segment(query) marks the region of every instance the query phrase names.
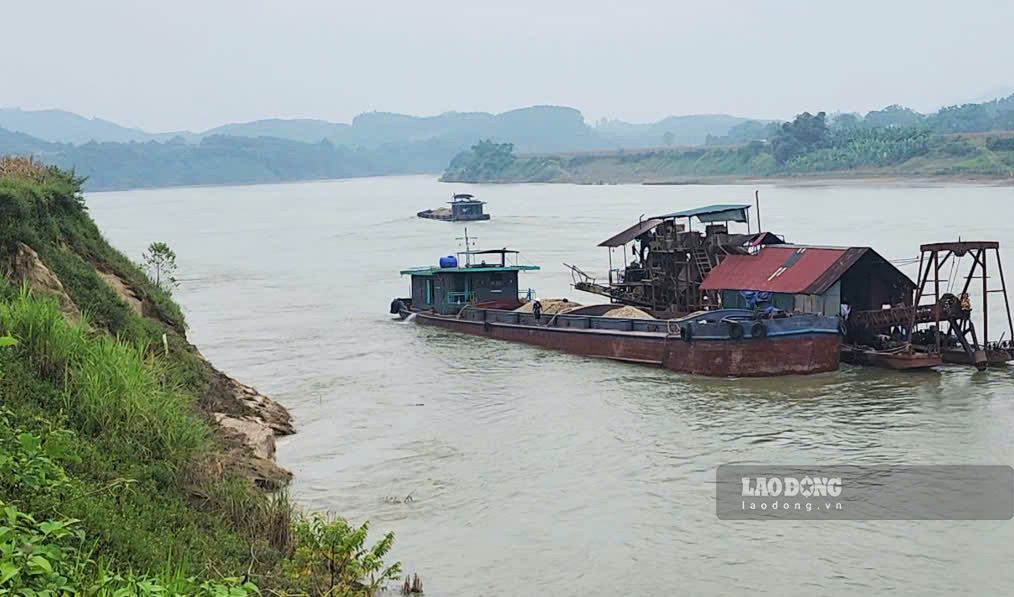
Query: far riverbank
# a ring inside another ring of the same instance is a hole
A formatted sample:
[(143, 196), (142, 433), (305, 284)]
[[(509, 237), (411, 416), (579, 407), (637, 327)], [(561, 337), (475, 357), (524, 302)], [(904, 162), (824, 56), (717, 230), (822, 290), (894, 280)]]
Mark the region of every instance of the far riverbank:
[(440, 179), (445, 182), (500, 183), (549, 182), (583, 184), (735, 184), (753, 182), (793, 184), (868, 182), (939, 183), (1014, 183), (1014, 136), (982, 135), (928, 135), (923, 131), (911, 131), (906, 138), (903, 131), (867, 131), (843, 146), (836, 146), (836, 136), (829, 146), (810, 149), (790, 159), (780, 153), (775, 144), (756, 141), (746, 145), (669, 148), (624, 149), (594, 152), (514, 155), (512, 145), (483, 142), (453, 159)]

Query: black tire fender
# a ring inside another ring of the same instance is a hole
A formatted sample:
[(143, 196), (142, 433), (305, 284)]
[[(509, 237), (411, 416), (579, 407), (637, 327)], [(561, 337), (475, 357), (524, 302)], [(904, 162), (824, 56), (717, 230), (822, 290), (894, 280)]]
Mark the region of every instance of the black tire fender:
[(680, 327), (680, 336), (683, 341), (688, 343), (691, 342), (693, 334), (692, 329), (689, 325)]
[(741, 339), (744, 335), (744, 328), (740, 323), (736, 322), (729, 322), (729, 336), (733, 339)]
[(766, 325), (760, 322), (755, 322), (751, 327), (751, 336), (755, 338), (762, 338), (767, 336), (768, 329)]

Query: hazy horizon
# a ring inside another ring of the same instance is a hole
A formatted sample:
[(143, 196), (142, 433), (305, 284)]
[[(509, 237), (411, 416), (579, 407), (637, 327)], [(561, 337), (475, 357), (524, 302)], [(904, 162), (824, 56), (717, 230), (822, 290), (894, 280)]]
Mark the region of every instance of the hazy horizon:
[(378, 3), (289, 2), (284, 8), (268, 2), (180, 2), (165, 6), (113, 0), (101, 6), (41, 2), (16, 4), (5, 10), (11, 22), (46, 23), (46, 38), (40, 41), (37, 27), (11, 27), (0, 43), (7, 56), (24, 56), (7, 62), (1, 105), (29, 110), (57, 108), (152, 132), (201, 131), (229, 123), (272, 118), (308, 118), (347, 123), (360, 113), (378, 111), (427, 116), (450, 112), (502, 112), (534, 105), (568, 106), (581, 111), (590, 125), (603, 118), (652, 123), (672, 115), (725, 114), (755, 118), (787, 119), (804, 110), (864, 112), (897, 103), (924, 112), (1011, 91), (1009, 69), (1014, 50), (1005, 40), (1014, 5), (1000, 1), (932, 6), (917, 2), (853, 2), (846, 6), (786, 2), (773, 6), (731, 2), (681, 5), (661, 2), (630, 2), (602, 7), (570, 2), (538, 3), (525, 0), (497, 9), (475, 3), (449, 1), (399, 6), (396, 10)]

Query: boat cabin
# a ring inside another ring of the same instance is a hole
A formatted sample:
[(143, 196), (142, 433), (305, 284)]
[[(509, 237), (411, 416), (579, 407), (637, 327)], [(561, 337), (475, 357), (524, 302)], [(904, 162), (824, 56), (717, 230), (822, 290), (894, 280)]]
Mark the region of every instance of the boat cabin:
[(402, 270), (401, 275), (411, 275), (411, 299), (412, 307), (419, 310), (430, 310), (440, 314), (457, 314), (466, 304), (489, 304), (494, 306), (513, 307), (520, 305), (522, 298), (534, 298), (534, 290), (519, 288), (518, 272), (539, 270), (539, 266), (510, 264), (507, 256), (513, 256), (516, 263), (518, 252), (505, 249), (460, 252), (455, 256), (440, 257), (439, 265)]
[(872, 249), (867, 247), (840, 248), (781, 244), (761, 247), (755, 254), (728, 256), (711, 271), (701, 286), (701, 290), (719, 292), (722, 308), (764, 309), (770, 307), (782, 310), (835, 316), (841, 314), (841, 303), (847, 303), (852, 311), (878, 310), (888, 306), (912, 306), (915, 284), (903, 273)]
[(451, 209), (451, 221), (483, 220), (489, 219), (489, 215), (483, 213), (483, 208), (484, 202), (475, 199), (473, 195), (464, 193), (454, 194), (450, 203)]

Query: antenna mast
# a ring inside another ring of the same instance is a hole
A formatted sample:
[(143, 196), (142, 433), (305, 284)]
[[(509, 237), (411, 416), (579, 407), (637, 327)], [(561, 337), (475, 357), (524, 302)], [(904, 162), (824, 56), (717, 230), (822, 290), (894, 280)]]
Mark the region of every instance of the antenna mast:
[(471, 265), (471, 251), (475, 241), (478, 240), (478, 237), (472, 237), (470, 238), (467, 231), (467, 226), (464, 229), (464, 237), (457, 237), (456, 240), (463, 240), (465, 244), (465, 248), (464, 252), (465, 256), (465, 263), (466, 267)]
[(757, 216), (757, 221), (758, 233), (763, 232), (761, 225), (761, 221), (759, 201), (759, 190), (755, 190), (755, 196)]

